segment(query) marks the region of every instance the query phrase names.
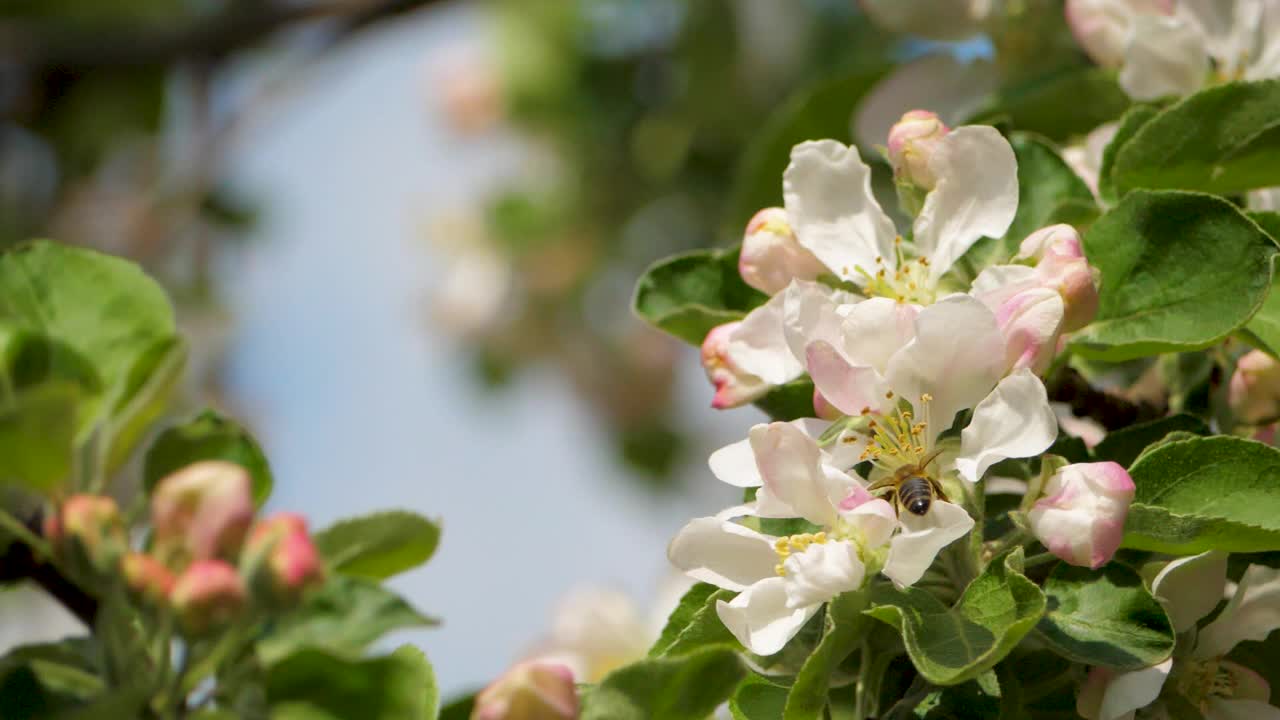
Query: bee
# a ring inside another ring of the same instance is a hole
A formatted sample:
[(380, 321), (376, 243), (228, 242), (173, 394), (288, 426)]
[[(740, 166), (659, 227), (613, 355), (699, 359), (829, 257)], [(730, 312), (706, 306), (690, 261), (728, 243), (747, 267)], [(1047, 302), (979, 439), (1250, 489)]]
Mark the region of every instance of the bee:
[(927, 514), (934, 500), (947, 501), (946, 496), (940, 484), (927, 474), (927, 466), (935, 460), (942, 450), (935, 450), (918, 463), (904, 466), (898, 469), (890, 476), (874, 483), (867, 489), (873, 494), (879, 492), (882, 498), (890, 501), (899, 512), (904, 509), (917, 516), (923, 516)]

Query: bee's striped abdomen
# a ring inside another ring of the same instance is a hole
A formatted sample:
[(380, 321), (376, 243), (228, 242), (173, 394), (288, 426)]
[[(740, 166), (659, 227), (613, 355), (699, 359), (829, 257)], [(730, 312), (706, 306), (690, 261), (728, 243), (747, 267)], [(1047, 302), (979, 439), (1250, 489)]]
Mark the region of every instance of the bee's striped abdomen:
[(930, 481), (925, 478), (917, 476), (912, 476), (903, 481), (898, 487), (897, 491), (899, 504), (911, 513), (922, 516), (928, 512), (933, 498), (933, 489)]

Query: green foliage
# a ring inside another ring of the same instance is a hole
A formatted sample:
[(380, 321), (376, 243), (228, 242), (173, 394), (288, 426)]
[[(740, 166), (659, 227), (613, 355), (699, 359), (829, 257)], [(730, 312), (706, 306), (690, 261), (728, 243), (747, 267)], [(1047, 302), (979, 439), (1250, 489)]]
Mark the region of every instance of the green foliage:
[(0, 411), (0, 484), (14, 484), (37, 492), (50, 493), (61, 488), (71, 475), (79, 395), (76, 386), (62, 383), (49, 383), (8, 398)]
[(349, 660), (315, 649), (302, 650), (269, 667), (266, 676), (266, 696), (271, 706), (271, 717), (275, 720), (315, 719), (340, 720), (357, 717), (372, 720), (434, 720), (437, 716), (439, 699), (432, 668), (421, 652), (410, 646), (403, 646), (390, 655), (366, 660)]
[(679, 655), (710, 645), (725, 645), (739, 649), (740, 645), (719, 619), (716, 609), (718, 601), (730, 601), (735, 594), (706, 583), (697, 583), (687, 591), (669, 617), (658, 639), (650, 649), (648, 655), (654, 658)]
[(748, 311), (768, 300), (765, 295), (747, 285), (741, 278), (737, 270), (738, 253), (736, 248), (724, 250), (699, 250), (661, 260), (649, 267), (638, 282), (633, 299), (633, 308), (637, 315), (652, 325), (696, 346), (700, 345), (708, 332), (717, 325), (742, 319)]
[(387, 578), (425, 563), (434, 553), (439, 541), (440, 525), (409, 511), (387, 511), (363, 516), (342, 521), (316, 534), (314, 542), (332, 570), (345, 574), (380, 579)]
[(704, 720), (718, 705), (727, 701), (746, 673), (746, 668), (736, 653), (726, 648), (708, 647), (677, 657), (651, 658), (628, 665), (608, 675), (582, 698), (582, 720), (645, 720), (649, 718), (663, 718), (667, 720)]
[(776, 720), (783, 717), (789, 694), (788, 689), (771, 683), (757, 675), (750, 675), (741, 684), (730, 699), (729, 707), (734, 720)]
[(1143, 125), (1159, 114), (1160, 107), (1149, 104), (1136, 104), (1128, 109), (1117, 125), (1115, 134), (1104, 149), (1099, 173), (1098, 188), (1100, 197), (1108, 204), (1115, 204), (1119, 199), (1121, 194), (1117, 190), (1113, 181), (1113, 171), (1119, 150), (1131, 139)]
[(251, 435), (238, 423), (211, 410), (205, 410), (190, 419), (167, 428), (155, 440), (145, 455), (143, 475), (144, 486), (149, 491), (153, 490), (158, 482), (171, 473), (193, 463), (204, 460), (220, 460), (232, 462), (246, 468), (252, 479), (254, 498), (258, 504), (264, 502), (270, 493), (273, 481), (269, 464), (261, 448)]
[(1109, 433), (1091, 451), (1093, 458), (1099, 461), (1112, 461), (1127, 467), (1150, 445), (1161, 440), (1173, 432), (1185, 432), (1200, 435), (1208, 435), (1210, 431), (1208, 426), (1202, 419), (1189, 414), (1183, 413), (1132, 425)]
[(1233, 195), (1251, 189), (1280, 185), (1280, 168), (1274, 160), (1280, 144), (1275, 118), (1280, 115), (1280, 80), (1222, 84), (1194, 94), (1147, 119), (1116, 149), (1109, 175), (1116, 194), (1120, 195), (1137, 188), (1183, 189)]
[(774, 421), (787, 421), (814, 416), (814, 384), (807, 378), (802, 378), (773, 388), (768, 394), (752, 403)]
[(1256, 552), (1280, 550), (1280, 498), (1275, 491), (1280, 482), (1280, 450), (1253, 441), (1227, 436), (1173, 440), (1148, 449), (1129, 469), (1137, 490), (1126, 524), (1123, 547), (1177, 554), (1191, 554), (1213, 549), (1235, 552)]
[(1168, 191), (1135, 191), (1101, 217), (1084, 237), (1085, 255), (1101, 272), (1100, 305), (1095, 321), (1076, 335), (1071, 346), (1087, 356), (1116, 361), (1164, 352), (1198, 349), (1212, 345), (1249, 321), (1262, 304), (1271, 283), (1271, 262), (1277, 250), (1273, 242), (1231, 204), (1213, 196)]
[(361, 578), (336, 575), (327, 579), (324, 586), (310, 594), (303, 605), (271, 628), (268, 635), (257, 645), (258, 656), (265, 664), (271, 664), (294, 652), (307, 647), (319, 649), (348, 658), (357, 658), (371, 644), (389, 631), (436, 625), (438, 621), (423, 615), (394, 593), (371, 581)]
[(1003, 244), (1007, 259), (1015, 254), (1022, 240), (1036, 230), (1051, 224), (1067, 213), (1066, 207), (1093, 206), (1095, 201), (1089, 188), (1066, 163), (1055, 148), (1042, 138), (1026, 133), (1014, 133), (1009, 139), (1016, 155), (1018, 167), (1019, 200), (1017, 213), (1005, 237)]
[(1111, 563), (1096, 571), (1059, 563), (1044, 583), (1044, 592), (1048, 601), (1048, 611), (1037, 627), (1038, 634), (1056, 652), (1077, 662), (1123, 670), (1136, 670), (1156, 664), (1168, 658), (1174, 647), (1174, 630), (1164, 610), (1146, 589), (1137, 573), (1120, 564)]
[[(783, 720), (821, 720), (828, 700), (828, 690), (836, 667), (857, 648), (866, 630), (866, 620), (862, 613), (868, 601), (866, 592), (845, 593), (828, 603), (822, 638), (813, 652), (803, 664), (787, 696)], [(869, 658), (863, 657), (862, 662), (870, 662)]]
[(1038, 587), (1021, 573), (1022, 551), (1015, 551), (992, 562), (966, 589), (954, 607), (948, 608), (927, 591), (914, 587), (898, 590), (885, 586), (874, 589), (871, 599), (872, 607), (867, 613), (899, 630), (913, 663), (922, 676), (936, 685), (954, 685), (977, 677), (991, 668), (1010, 652), (1041, 618), (1046, 608), (1045, 596)]
[(1052, 140), (1061, 142), (1085, 133), (1120, 116), (1130, 102), (1118, 85), (1113, 74), (1103, 69), (1081, 64), (1059, 69), (1046, 75), (1040, 75), (1000, 90), (989, 102), (988, 107), (967, 122), (985, 124), (1007, 123), (1016, 129), (1040, 134)]

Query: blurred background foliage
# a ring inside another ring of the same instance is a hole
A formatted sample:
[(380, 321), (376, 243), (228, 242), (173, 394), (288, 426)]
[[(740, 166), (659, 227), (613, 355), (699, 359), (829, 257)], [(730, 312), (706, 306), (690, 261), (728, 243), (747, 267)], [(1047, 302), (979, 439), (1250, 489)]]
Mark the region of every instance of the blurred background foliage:
[[(792, 143), (819, 136), (859, 142), (869, 158), (896, 116), (917, 105), (940, 111), (951, 123), (973, 118), (1067, 142), (1123, 112), (1125, 102), (1115, 83), (1074, 49), (1057, 0), (942, 1), (942, 27), (898, 26), (893, 2), (840, 0), (485, 0), (488, 43), (432, 62), (425, 91), (463, 142), (511, 133), (527, 148), (525, 167), (481, 203), (433, 218), (427, 231), (449, 270), (432, 298), (432, 313), (471, 358), (479, 384), (496, 392), (530, 368), (551, 366), (564, 374), (610, 432), (622, 460), (656, 488), (671, 484), (698, 430), (681, 421), (683, 375), (696, 371), (691, 355), (630, 316), (628, 299), (635, 279), (649, 262), (681, 250), (734, 243), (754, 210), (780, 203), (781, 173)], [(429, 0), (117, 0), (0, 0), (0, 244), (44, 235), (134, 258), (165, 283), (178, 302), (180, 320), (195, 341), (191, 359), (198, 392), (215, 390), (221, 339), (229, 321), (209, 282), (223, 248), (245, 240), (265, 208), (226, 182), (222, 161), (239, 128), (288, 91), (319, 57), (374, 28), (436, 3)], [(1094, 98), (1065, 114), (1040, 115), (1048, 95), (1082, 96)], [(886, 170), (877, 177), (884, 191), (893, 193)]]

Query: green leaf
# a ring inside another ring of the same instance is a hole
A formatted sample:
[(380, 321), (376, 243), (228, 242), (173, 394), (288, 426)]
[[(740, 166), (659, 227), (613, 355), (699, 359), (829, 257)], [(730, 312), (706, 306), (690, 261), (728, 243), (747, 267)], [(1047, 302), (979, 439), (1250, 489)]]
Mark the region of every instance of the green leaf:
[(303, 605), (279, 620), (256, 646), (260, 660), (269, 665), (304, 647), (320, 649), (346, 657), (357, 658), (373, 642), (392, 630), (437, 625), (438, 621), (423, 615), (396, 594), (374, 582), (361, 578), (337, 575), (329, 577), (324, 586), (309, 595)]
[(727, 700), (746, 674), (746, 669), (736, 652), (726, 648), (708, 647), (677, 657), (645, 659), (612, 672), (582, 698), (581, 720), (647, 720), (654, 717), (669, 720), (704, 720), (718, 706)]
[(738, 642), (719, 619), (716, 608), (718, 602), (731, 600), (735, 593), (721, 589), (707, 583), (697, 583), (687, 591), (671, 614), (659, 638), (648, 652), (649, 657), (662, 657), (678, 655), (709, 645), (724, 645), (741, 648)]
[(787, 421), (814, 416), (814, 384), (807, 378), (802, 378), (774, 388), (766, 395), (752, 403), (774, 421)]
[(1104, 69), (1082, 64), (1061, 69), (1003, 89), (997, 93), (984, 110), (968, 123), (988, 123), (1005, 121), (1015, 129), (1038, 133), (1059, 143), (1085, 133), (1120, 116), (1129, 104), (1128, 98), (1117, 84), (1113, 73)]
[(660, 260), (648, 268), (637, 283), (632, 303), (634, 312), (648, 323), (698, 347), (711, 329), (721, 324), (741, 319), (753, 308), (765, 302), (768, 298), (742, 281), (737, 268), (738, 248), (721, 250), (699, 250)]
[(0, 318), (66, 343), (92, 362), (111, 395), (111, 406), (126, 391), (139, 360), (152, 351), (156, 343), (173, 337), (176, 333), (172, 308), (163, 290), (133, 263), (86, 249), (65, 246), (46, 241), (34, 241), (0, 255)]
[[(762, 208), (781, 205), (782, 176), (789, 162), (792, 147), (804, 141), (830, 138), (848, 142), (851, 118), (862, 99), (884, 75), (888, 67), (881, 65), (863, 66), (836, 70), (832, 74), (796, 91), (766, 122), (749, 144), (735, 173), (722, 229), (724, 238), (739, 238), (751, 217)], [(871, 162), (875, 159), (864, 152), (864, 158)]]
[(1280, 450), (1249, 440), (1226, 435), (1165, 442), (1142, 455), (1129, 470), (1137, 491), (1126, 522), (1123, 547), (1176, 554), (1192, 554), (1214, 549), (1232, 552), (1257, 552), (1280, 550), (1280, 497), (1274, 490), (1280, 483)]
[(1208, 426), (1203, 420), (1188, 414), (1180, 414), (1135, 424), (1110, 433), (1093, 448), (1094, 459), (1101, 461), (1113, 461), (1127, 468), (1149, 445), (1161, 440), (1171, 432), (1187, 432), (1199, 435), (1208, 435), (1210, 431)]
[(180, 337), (169, 337), (156, 342), (141, 356), (130, 373), (123, 390), (118, 396), (103, 431), (109, 446), (105, 460), (108, 472), (117, 469), (128, 459), (133, 449), (154, 422), (163, 415), (181, 379), (187, 358), (187, 345)]
[(90, 637), (73, 637), (56, 642), (25, 645), (14, 648), (0, 659), (0, 677), (15, 668), (24, 666), (30, 669), (43, 687), (50, 691), (71, 697), (85, 699), (101, 693), (105, 688), (98, 662), (100, 651), (96, 643)]
[(146, 453), (143, 472), (144, 487), (150, 492), (162, 478), (193, 463), (204, 460), (222, 460), (238, 464), (248, 471), (252, 479), (254, 499), (260, 504), (268, 497), (273, 483), (272, 473), (264, 453), (252, 436), (239, 424), (211, 410), (206, 410), (192, 418), (164, 430), (155, 440)]
[(1280, 185), (1280, 167), (1274, 160), (1280, 144), (1280, 80), (1230, 83), (1209, 88), (1181, 100), (1147, 121), (1117, 151), (1110, 177), (1120, 195), (1134, 188), (1177, 189), (1196, 190), (1218, 194), (1235, 194), (1251, 189)]
[(1051, 224), (1064, 205), (1077, 203), (1093, 207), (1094, 201), (1091, 190), (1066, 163), (1055, 148), (1043, 139), (1026, 133), (1015, 133), (1009, 138), (1018, 162), (1019, 199), (1017, 212), (1004, 240), (1005, 260), (1015, 254), (1024, 238), (1036, 230)]
[(1135, 670), (1163, 662), (1172, 652), (1176, 636), (1169, 619), (1160, 605), (1146, 589), (1137, 573), (1119, 563), (1110, 563), (1097, 571), (1059, 563), (1044, 584), (1044, 592), (1048, 599), (1048, 611), (1037, 627), (1038, 632), (1054, 651), (1076, 662), (1125, 670)]
[[(1263, 350), (1275, 357), (1280, 357), (1280, 292), (1276, 291), (1280, 283), (1280, 275), (1273, 278), (1272, 285), (1262, 306), (1246, 326), (1246, 328), (1262, 346)], [(1280, 213), (1270, 212), (1252, 212), (1247, 215), (1258, 224), (1274, 242), (1280, 243)]]
[(858, 646), (866, 631), (866, 622), (862, 613), (868, 601), (866, 592), (844, 593), (828, 603), (822, 639), (801, 668), (787, 697), (783, 720), (820, 720), (827, 702), (832, 673)]
[(474, 707), (476, 693), (473, 692), (462, 696), (449, 699), (445, 701), (439, 713), (439, 720), (470, 720)]
[(729, 702), (729, 708), (734, 720), (777, 720), (783, 717), (784, 710), (788, 697), (788, 689), (774, 684), (757, 675), (750, 675), (737, 689)]
[(1037, 586), (1021, 574), (1022, 553), (1020, 549), (992, 562), (966, 589), (954, 608), (947, 608), (928, 592), (918, 588), (907, 588), (900, 591), (888, 586), (878, 586), (872, 593), (872, 607), (867, 613), (899, 630), (915, 668), (930, 682), (940, 685), (954, 685), (977, 677), (991, 668), (1013, 649), (1040, 619), (1045, 609), (1045, 597)]
[(1076, 334), (1071, 347), (1088, 356), (1112, 362), (1165, 352), (1198, 349), (1212, 345), (1246, 323), (1261, 306), (1271, 283), (1271, 263), (1277, 248), (1259, 228), (1226, 200), (1208, 195), (1166, 191), (1134, 191), (1117, 206), (1102, 216), (1084, 236), (1085, 252), (1101, 273), (1099, 308), (1095, 321)]
[(1147, 104), (1140, 104), (1130, 107), (1119, 122), (1115, 134), (1104, 150), (1098, 180), (1099, 195), (1108, 204), (1113, 205), (1120, 199), (1112, 181), (1112, 173), (1119, 150), (1136, 134), (1139, 129), (1158, 114), (1161, 110), (1158, 106)]
[(431, 666), (420, 651), (410, 646), (403, 646), (390, 655), (364, 660), (349, 660), (314, 649), (302, 650), (269, 667), (265, 679), (267, 699), (272, 707), (272, 718), (321, 718), (337, 720), (356, 718), (363, 720), (435, 720), (438, 710), (438, 694)]
[(430, 559), (439, 543), (440, 529), (438, 524), (409, 511), (388, 511), (342, 521), (318, 533), (314, 539), (317, 547), (333, 570), (344, 574), (384, 579), (418, 566)]
[(0, 406), (0, 485), (12, 484), (37, 492), (50, 493), (61, 488), (71, 476), (76, 432), (79, 391), (77, 386), (60, 381), (28, 389), (14, 396)]

